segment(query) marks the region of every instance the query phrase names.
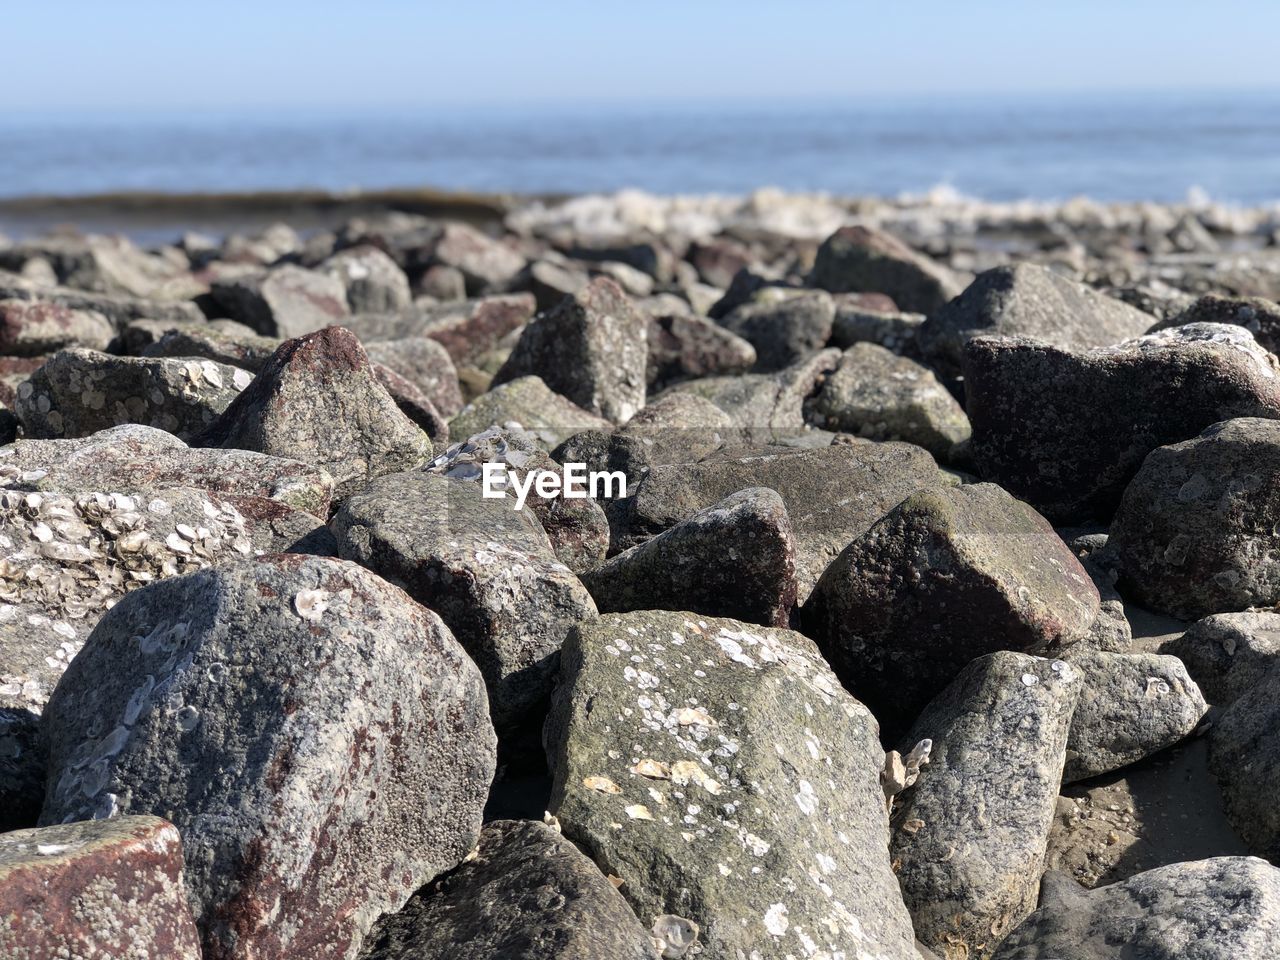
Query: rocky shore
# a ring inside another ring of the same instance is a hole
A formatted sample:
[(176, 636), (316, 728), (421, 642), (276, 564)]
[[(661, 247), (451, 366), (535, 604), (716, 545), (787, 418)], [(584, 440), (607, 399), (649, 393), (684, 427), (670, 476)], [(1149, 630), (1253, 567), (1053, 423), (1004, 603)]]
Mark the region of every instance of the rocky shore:
[[(1051, 960), (1263, 960), (1280, 947), (1280, 438), (1280, 211), (1208, 205), (987, 204), (952, 196), (857, 201), (762, 191), (747, 198), (619, 196), (504, 202), (467, 221), (377, 209), (301, 232), (284, 223), (157, 245), (65, 230), (0, 243), (0, 960), (88, 957), (226, 960)], [(602, 484), (574, 494), (575, 469)]]

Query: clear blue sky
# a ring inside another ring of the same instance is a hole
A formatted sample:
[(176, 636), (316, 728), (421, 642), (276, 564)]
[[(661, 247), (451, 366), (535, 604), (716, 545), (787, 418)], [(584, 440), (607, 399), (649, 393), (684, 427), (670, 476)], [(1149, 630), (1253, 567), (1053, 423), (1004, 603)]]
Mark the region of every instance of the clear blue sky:
[(6, 0), (2, 5), (5, 83), (0, 84), (0, 110), (230, 108), (252, 106), (383, 107), (585, 101), (704, 100), (1027, 91), (1280, 88), (1280, 0), (970, 0), (883, 0), (879, 2), (708, 0), (490, 2), (382, 0), (342, 3), (319, 0)]

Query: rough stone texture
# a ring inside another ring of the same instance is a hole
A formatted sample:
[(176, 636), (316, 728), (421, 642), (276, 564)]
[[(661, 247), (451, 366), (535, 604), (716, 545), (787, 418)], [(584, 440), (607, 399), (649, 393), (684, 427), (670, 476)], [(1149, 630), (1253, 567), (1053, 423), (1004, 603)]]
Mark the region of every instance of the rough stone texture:
[(341, 553), (405, 588), (415, 599), (440, 615), (480, 668), (489, 690), (489, 705), (495, 726), (502, 732), (515, 728), (544, 702), (552, 686), (557, 652), (570, 626), (597, 613), (589, 594), (569, 569), (556, 559), (549, 540), (531, 510), (515, 511), (509, 501), (484, 499), (475, 484), (423, 472), (408, 472), (377, 479), (344, 502), (331, 522)]
[[(157, 339), (138, 350), (143, 357), (186, 357), (203, 358), (236, 367), (256, 374), (266, 363), (282, 342), (277, 338), (262, 336), (252, 332), (231, 333), (208, 324), (167, 329)], [(137, 331), (139, 326), (135, 325), (130, 330)]]
[(665, 530), (741, 490), (751, 487), (767, 487), (779, 493), (786, 507), (796, 542), (796, 575), (801, 603), (842, 549), (914, 491), (941, 483), (939, 472), (929, 456), (917, 448), (900, 444), (866, 444), (737, 456), (712, 457), (695, 464), (653, 465), (640, 481), (628, 505), (625, 533), (616, 546), (627, 547)]
[(209, 360), (119, 357), (74, 347), (55, 354), (17, 390), (17, 412), (28, 438), (80, 438), (121, 424), (134, 423), (163, 429), (187, 441), (209, 426), (254, 379), (248, 371)]
[(810, 280), (811, 285), (834, 293), (869, 292), (887, 294), (902, 310), (929, 314), (963, 291), (968, 278), (949, 269), (912, 250), (893, 236), (870, 227), (851, 226), (842, 228), (823, 242), (817, 253)]
[(284, 338), (295, 338), (342, 321), (350, 315), (343, 283), (335, 277), (291, 265), (285, 265), (266, 272), (215, 280), (211, 285), (211, 296), (230, 318), (246, 324), (261, 334)]
[(578, 406), (552, 390), (537, 376), (525, 376), (498, 386), (478, 397), (450, 420), (449, 426), (451, 434), (458, 437), (468, 437), (479, 433), (494, 425), (505, 428), (513, 425), (532, 434), (549, 450), (557, 446), (570, 436), (585, 430), (612, 430), (610, 422)]
[(99, 350), (105, 349), (115, 334), (115, 329), (105, 316), (94, 311), (73, 309), (54, 303), (15, 299), (0, 301), (0, 354), (12, 356), (38, 356), (67, 347), (76, 346)]
[(97, 293), (61, 286), (49, 286), (16, 279), (3, 278), (0, 282), (0, 300), (21, 300), (45, 302), (73, 310), (97, 312), (118, 327), (131, 320), (144, 319), (184, 322), (204, 322), (203, 314), (195, 304), (187, 300), (169, 301), (115, 294)]
[(981, 960), (988, 957), (1003, 936), (1034, 909), (1065, 756), (1069, 728), (1081, 682), (1069, 664), (1002, 650), (973, 662), (930, 704), (907, 738), (912, 744), (932, 740), (931, 758), (895, 812), (891, 856), (918, 937), (944, 960)]
[(1250, 331), (1258, 343), (1273, 353), (1280, 353), (1280, 303), (1258, 297), (1240, 297), (1211, 294), (1197, 299), (1181, 312), (1157, 325), (1154, 329), (1162, 329), (1194, 323), (1218, 323), (1238, 325)]
[(804, 429), (803, 409), (806, 400), (815, 393), (823, 378), (837, 368), (841, 356), (839, 350), (827, 349), (778, 372), (730, 376), (708, 377), (677, 384), (673, 389), (682, 392), (688, 392), (710, 401), (730, 415), (737, 426), (764, 432), (796, 433)]
[(1247, 611), (1212, 615), (1193, 624), (1182, 634), (1162, 646), (1160, 651), (1180, 658), (1209, 701), (1225, 707), (1261, 683), (1280, 659), (1280, 614), (1268, 611)]
[(433, 450), (428, 435), (400, 411), (378, 378), (362, 346), (351, 332), (341, 327), (332, 327), (283, 343), (248, 388), (198, 440), (199, 445), (250, 450), (300, 460), (324, 468), (334, 479), (339, 493), (347, 492), (367, 479), (419, 465), (430, 458)]
[(1280, 742), (1275, 735), (1280, 722), (1280, 671), (1272, 669), (1264, 678), (1242, 694), (1224, 710), (1209, 732), (1210, 768), (1220, 785), (1228, 818), (1250, 852), (1273, 861), (1280, 859), (1280, 808), (1275, 801), (1280, 789)]
[(808, 419), (818, 426), (875, 440), (900, 440), (917, 444), (943, 460), (950, 460), (954, 446), (970, 438), (970, 426), (963, 409), (928, 368), (874, 344), (860, 342), (844, 352), (837, 368), (825, 381), (812, 402)]
[(74, 440), (21, 440), (0, 448), (0, 488), (67, 493), (85, 493), (104, 490), (128, 493), (185, 486), (222, 494), (264, 498), (280, 502), (322, 518), (328, 515), (334, 482), (325, 470), (298, 461), (246, 451), (190, 449), (180, 439), (160, 429), (128, 424)]
[(719, 321), (722, 326), (752, 344), (757, 354), (756, 369), (763, 372), (780, 370), (807, 357), (825, 346), (831, 334), (835, 311), (833, 299), (824, 291), (812, 291), (788, 297), (776, 302), (751, 302), (737, 308)]
[(487, 823), (481, 832), (477, 854), (444, 879), (416, 894), (399, 914), (385, 919), (370, 938), (361, 960), (493, 960), (518, 957), (522, 960), (658, 960), (648, 931), (597, 867), (557, 832), (538, 822), (509, 820)]
[(460, 861), (474, 843), (496, 756), (480, 675), (437, 617), (370, 573), (339, 560), (278, 555), (211, 568), (131, 593), (105, 616), (65, 675), (44, 713), (51, 768), (43, 822), (165, 811), (183, 834), (188, 890), (202, 934), (205, 960), (355, 957), (364, 933), (383, 912), (397, 910), (414, 889)]
[(795, 542), (785, 504), (778, 494), (766, 488), (750, 488), (737, 493), (679, 523), (664, 532), (620, 554), (582, 577), (601, 613), (657, 609), (694, 611), (700, 614), (729, 617), (773, 627), (787, 627), (797, 598)]
[(859, 343), (872, 343), (885, 348), (898, 355), (918, 359), (919, 350), (916, 340), (917, 330), (926, 318), (923, 314), (907, 313), (870, 309), (860, 304), (845, 303), (850, 294), (836, 296), (836, 314), (832, 325), (831, 345), (845, 349)]
[(538, 311), (548, 310), (556, 306), (567, 296), (575, 295), (584, 289), (589, 280), (586, 272), (569, 266), (565, 263), (548, 260), (538, 260), (529, 264), (523, 278), (523, 284), (535, 295)]
[(414, 384), (390, 368), (378, 363), (373, 363), (372, 368), (377, 382), (383, 386), (401, 412), (430, 437), (434, 445), (447, 444), (449, 439), (448, 421), (435, 406), (427, 395)]
[(841, 688), (811, 642), (797, 633), (683, 613), (658, 611), (607, 615), (572, 630), (562, 655), (561, 676), (544, 736), (555, 777), (549, 809), (569, 836), (608, 873), (622, 878), (621, 891), (646, 927), (665, 914), (696, 922), (704, 957), (726, 958), (754, 955), (763, 960), (825, 955), (916, 960), (912, 931), (887, 859), (885, 803), (877, 778), (884, 759), (874, 719)]
[(926, 360), (946, 376), (960, 374), (967, 341), (977, 335), (1018, 336), (1038, 339), (1064, 350), (1077, 351), (1114, 344), (1146, 334), (1155, 323), (1155, 317), (1038, 264), (1025, 263), (994, 268), (979, 275), (957, 299), (931, 314), (915, 336)]
[(9, 960), (110, 957), (131, 960), (201, 960), (198, 935), (184, 891), (182, 846), (177, 828), (159, 817), (133, 816), (98, 822), (75, 823), (0, 834), (0, 955)]
[(966, 408), (973, 430), (971, 449), (979, 474), (1031, 503), (1056, 522), (1081, 522), (1095, 517), (1106, 520), (1147, 455), (1154, 448), (1192, 438), (1209, 425), (1235, 417), (1280, 417), (1280, 379), (1276, 359), (1256, 345), (1246, 330), (1222, 325), (1198, 325), (1173, 329), (1105, 348), (1075, 354), (1028, 339), (978, 337), (968, 342), (965, 368)]
[(463, 407), (463, 399), (455, 366), (447, 351), (439, 342), (426, 337), (411, 337), (395, 340), (377, 341), (366, 344), (366, 350), (371, 360), (389, 368), (418, 387), (444, 416), (452, 417)]
[(393, 311), (410, 307), (412, 300), (408, 278), (392, 258), (376, 247), (364, 245), (342, 250), (325, 260), (318, 268), (320, 272), (337, 278), (345, 289), (347, 305), (352, 313)]
[(954, 488), (936, 488), (913, 493), (844, 550), (823, 575), (801, 614), (806, 633), (815, 639), (842, 680), (893, 732), (901, 729), (973, 659), (1000, 650), (1027, 650), (1077, 639), (1086, 633), (1099, 612), (1098, 592), (1076, 558), (1040, 515), (993, 484), (981, 484)]
[(647, 350), (646, 380), (650, 388), (659, 389), (684, 380), (717, 375), (734, 375), (746, 372), (756, 365), (757, 353), (751, 343), (717, 324), (697, 316), (670, 313), (650, 314), (647, 329)]
[(1067, 876), (1046, 874), (1041, 907), (1007, 938), (993, 960), (1111, 960), (1121, 957), (1137, 960), (1239, 960), (1277, 956), (1280, 951), (1280, 871), (1261, 860), (1249, 857), (1221, 857), (1199, 861), (1178, 863), (1146, 871), (1124, 881), (1086, 892)]
[(367, 343), (424, 336), (435, 340), (445, 347), (455, 364), (462, 365), (472, 363), (491, 350), (504, 338), (522, 327), (533, 315), (535, 302), (532, 294), (521, 294), (485, 297), (460, 302), (417, 306), (393, 313), (359, 314), (341, 322)]
[(510, 356), (493, 379), (496, 386), (527, 375), (538, 375), (548, 387), (589, 411), (617, 423), (625, 421), (644, 406), (646, 392), (647, 320), (613, 280), (601, 277), (592, 280), (583, 291), (527, 324)]
[(1123, 588), (1130, 597), (1145, 606), (1186, 620), (1280, 602), (1280, 421), (1244, 418), (1216, 424), (1194, 439), (1152, 450), (1125, 492), (1114, 521), (1110, 541), (1119, 557)]
[(1079, 644), (1062, 656), (1081, 675), (1082, 687), (1071, 726), (1064, 777), (1066, 783), (1114, 771), (1182, 740), (1194, 731), (1209, 709), (1199, 688), (1178, 657), (1149, 653), (1118, 654), (1096, 651)]

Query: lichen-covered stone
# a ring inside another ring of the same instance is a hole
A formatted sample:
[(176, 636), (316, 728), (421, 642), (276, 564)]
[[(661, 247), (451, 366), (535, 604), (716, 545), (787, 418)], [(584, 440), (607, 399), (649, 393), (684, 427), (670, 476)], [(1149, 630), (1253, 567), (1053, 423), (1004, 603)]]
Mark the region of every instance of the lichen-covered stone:
[(1034, 909), (1066, 753), (1069, 726), (1081, 685), (1077, 673), (1066, 663), (1002, 650), (972, 662), (925, 710), (904, 742), (932, 741), (931, 753), (914, 786), (902, 794), (895, 814), (891, 856), (918, 937), (944, 960), (985, 960), (1006, 934)]
[(28, 300), (0, 300), (0, 354), (15, 356), (36, 356), (75, 346), (98, 350), (105, 350), (115, 334), (115, 328), (103, 315), (94, 311), (72, 309), (60, 304)]
[(489, 690), (489, 703), (495, 726), (503, 733), (518, 726), (542, 705), (551, 688), (557, 653), (570, 626), (597, 613), (589, 594), (569, 569), (557, 560), (546, 534), (531, 510), (514, 510), (512, 501), (483, 498), (477, 484), (419, 471), (389, 475), (368, 484), (344, 502), (331, 522), (342, 555), (405, 587), (415, 599), (440, 615), (480, 668)]
[(453, 417), (464, 405), (456, 368), (447, 351), (439, 342), (426, 337), (409, 337), (395, 340), (377, 341), (364, 344), (371, 360), (389, 368), (414, 384), (425, 393), (440, 412), (447, 417)]
[(593, 863), (554, 830), (537, 821), (491, 821), (482, 829), (477, 853), (446, 878), (417, 893), (398, 914), (384, 919), (369, 939), (361, 960), (495, 960), (508, 957), (523, 960), (659, 960), (648, 929), (641, 925), (627, 903)]
[(120, 357), (73, 347), (56, 353), (17, 390), (17, 412), (28, 438), (81, 438), (120, 424), (134, 423), (163, 429), (186, 441), (208, 427), (254, 379), (248, 371), (209, 360)]
[(131, 960), (201, 960), (198, 933), (187, 904), (183, 881), (183, 854), (178, 830), (165, 820), (151, 816), (127, 816), (104, 821), (67, 824), (0, 834), (0, 955), (10, 960), (52, 960), (56, 958), (127, 958)]
[(460, 862), (474, 843), (494, 764), (495, 743), (480, 675), (440, 621), (397, 589), (351, 563), (330, 559), (279, 555), (215, 567), (136, 590), (108, 611), (61, 681), (44, 715), (51, 768), (43, 822), (164, 811), (183, 834), (189, 895), (202, 935), (205, 960), (354, 958), (365, 932), (382, 913), (397, 910), (420, 885)]
[(1152, 450), (1126, 490), (1113, 522), (1110, 542), (1118, 554), (1123, 589), (1131, 598), (1152, 609), (1186, 619), (1280, 603), (1280, 420), (1241, 418), (1212, 425), (1196, 438)]
[(343, 283), (335, 277), (288, 264), (260, 273), (215, 280), (211, 285), (211, 296), (230, 318), (246, 324), (263, 335), (285, 338), (295, 338), (342, 321), (350, 315)]
[(407, 276), (390, 256), (375, 246), (362, 245), (345, 249), (333, 255), (320, 264), (318, 270), (339, 280), (345, 290), (347, 305), (352, 313), (393, 311), (409, 307), (413, 301)]
[(1246, 611), (1211, 615), (1193, 624), (1183, 633), (1162, 646), (1160, 651), (1180, 658), (1209, 701), (1216, 705), (1227, 706), (1262, 682), (1273, 667), (1280, 663), (1280, 614), (1270, 611)]
[(808, 291), (774, 301), (756, 301), (741, 305), (719, 321), (722, 326), (752, 344), (757, 354), (756, 370), (763, 372), (780, 370), (806, 358), (825, 347), (831, 334), (835, 308), (832, 297), (824, 291)]
[(882, 231), (867, 226), (849, 226), (840, 229), (826, 240), (818, 250), (810, 278), (810, 285), (835, 293), (852, 292), (886, 293), (903, 310), (929, 314), (963, 291), (968, 278), (949, 269), (912, 250), (896, 238)]
[(851, 691), (865, 702), (888, 729), (899, 731), (972, 660), (995, 651), (1035, 649), (1081, 638), (1098, 613), (1099, 593), (1075, 557), (1042, 517), (995, 485), (981, 484), (951, 488), (932, 488), (911, 494), (844, 550), (823, 575), (802, 611), (802, 622)]
[(549, 809), (565, 831), (604, 871), (622, 879), (621, 891), (646, 926), (667, 915), (696, 923), (703, 957), (755, 957), (765, 960), (824, 955), (916, 960), (912, 933), (887, 856), (885, 803), (877, 780), (884, 758), (874, 719), (842, 689), (810, 641), (796, 633), (686, 613), (657, 611), (605, 615), (572, 631), (562, 654), (561, 677), (546, 730), (548, 754), (555, 777)]
[(611, 422), (578, 406), (552, 390), (537, 376), (525, 376), (497, 386), (475, 399), (450, 420), (450, 433), (458, 437), (470, 437), (494, 426), (505, 428), (513, 427), (532, 433), (549, 451), (572, 435), (585, 430), (611, 431)]

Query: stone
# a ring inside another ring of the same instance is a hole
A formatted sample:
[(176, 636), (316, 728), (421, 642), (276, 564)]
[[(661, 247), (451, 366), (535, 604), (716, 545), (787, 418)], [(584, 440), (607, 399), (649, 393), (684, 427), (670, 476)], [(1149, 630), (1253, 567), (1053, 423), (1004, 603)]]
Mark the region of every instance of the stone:
[(549, 310), (557, 306), (566, 297), (576, 295), (586, 287), (590, 279), (585, 271), (574, 269), (566, 265), (548, 260), (535, 260), (527, 267), (526, 286), (534, 294), (539, 312)]
[(455, 364), (460, 366), (473, 363), (493, 349), (506, 337), (523, 326), (533, 316), (535, 300), (529, 293), (493, 296), (452, 303), (420, 305), (392, 313), (362, 314), (341, 321), (365, 343), (425, 336), (435, 340), (445, 347)]
[(407, 276), (390, 256), (375, 246), (362, 245), (345, 249), (332, 255), (318, 266), (318, 270), (339, 280), (345, 290), (347, 305), (352, 313), (387, 312), (408, 308), (413, 303)]
[(27, 300), (0, 300), (0, 354), (11, 356), (37, 356), (53, 352), (66, 347), (77, 346), (97, 350), (105, 350), (115, 334), (115, 327), (101, 314), (93, 311), (73, 309), (55, 303)]
[(447, 351), (439, 342), (425, 337), (411, 337), (396, 340), (376, 341), (364, 345), (371, 360), (388, 368), (418, 387), (444, 417), (453, 417), (464, 405), (456, 368)]
[(186, 300), (168, 301), (116, 294), (98, 293), (61, 286), (48, 286), (18, 279), (0, 278), (0, 300), (20, 300), (42, 302), (72, 310), (94, 312), (105, 316), (114, 326), (119, 327), (132, 320), (143, 319), (171, 322), (202, 323), (205, 318), (195, 303)]
[(132, 960), (201, 960), (198, 935), (184, 891), (182, 846), (177, 828), (157, 816), (131, 816), (0, 833), (0, 956), (21, 960), (44, 958), (128, 957)]
[(806, 358), (825, 347), (831, 335), (835, 309), (831, 296), (824, 291), (810, 291), (791, 296), (776, 302), (751, 302), (738, 307), (719, 321), (722, 326), (751, 343), (757, 354), (756, 370), (763, 372), (780, 370)]
[(472, 296), (504, 292), (525, 266), (525, 259), (518, 252), (501, 242), (464, 223), (449, 222), (444, 225), (437, 239), (429, 248), (428, 264), (455, 267), (464, 277), (468, 294)]
[(738, 492), (584, 574), (582, 578), (601, 612), (627, 612), (639, 610), (684, 610), (711, 616), (729, 617), (773, 627), (788, 627), (798, 590), (795, 576), (796, 548), (786, 508), (780, 495), (766, 488), (752, 488)]
[(873, 717), (843, 690), (810, 641), (798, 633), (681, 612), (648, 611), (605, 615), (572, 630), (562, 652), (561, 675), (544, 735), (554, 779), (549, 809), (568, 836), (605, 871), (622, 879), (620, 890), (645, 926), (678, 917), (696, 927), (703, 957), (730, 957), (873, 956), (894, 960), (916, 960), (912, 931), (887, 857), (885, 804), (877, 778), (884, 759)]
[(1118, 299), (1106, 296), (1049, 268), (1031, 262), (999, 267), (983, 272), (955, 300), (930, 314), (915, 336), (925, 359), (944, 376), (954, 377), (961, 373), (967, 341), (978, 335), (1031, 337), (1066, 351), (1080, 352), (1107, 346), (1143, 336), (1156, 322), (1154, 317)]
[(1280, 303), (1259, 297), (1241, 297), (1210, 294), (1197, 299), (1175, 315), (1160, 322), (1152, 331), (1195, 323), (1217, 323), (1241, 326), (1249, 331), (1263, 348), (1273, 353), (1280, 353)]
[(493, 379), (496, 386), (527, 375), (538, 375), (547, 386), (588, 411), (612, 421), (624, 422), (645, 405), (648, 324), (616, 283), (608, 278), (596, 278), (579, 294), (533, 320), (525, 328), (511, 354)]
[(378, 363), (372, 363), (372, 370), (377, 381), (387, 392), (401, 413), (421, 429), (435, 446), (447, 444), (449, 440), (448, 420), (438, 410), (427, 395), (417, 386), (390, 368)]
[(671, 389), (691, 393), (710, 401), (730, 415), (735, 425), (769, 434), (794, 434), (805, 429), (803, 412), (805, 401), (816, 393), (824, 378), (837, 368), (841, 352), (827, 348), (778, 372), (708, 377), (678, 383)]
[(355, 565), (334, 559), (279, 555), (220, 566), (150, 585), (127, 596), (105, 615), (59, 684), (44, 715), (51, 770), (43, 823), (165, 811), (182, 834), (188, 894), (201, 931), (204, 960), (355, 957), (367, 930), (381, 914), (399, 909), (415, 889), (459, 863), (474, 844), (496, 758), (480, 675), (436, 615), (412, 602), (403, 592)]
[(143, 357), (201, 358), (236, 367), (255, 374), (265, 365), (282, 341), (275, 337), (267, 337), (249, 331), (247, 335), (243, 333), (229, 333), (210, 324), (201, 324), (168, 329), (152, 342), (137, 351)]
[(993, 960), (1111, 960), (1119, 955), (1146, 960), (1224, 960), (1274, 956), (1280, 949), (1280, 870), (1253, 857), (1218, 857), (1199, 861), (1170, 864), (1146, 871), (1121, 882), (1086, 891), (1066, 876), (1046, 875), (1040, 908), (1009, 935)]
[(1149, 653), (1118, 654), (1093, 650), (1081, 643), (1062, 655), (1077, 671), (1083, 683), (1071, 725), (1063, 780), (1067, 783), (1109, 773), (1173, 745), (1193, 734), (1209, 709), (1200, 690), (1178, 657)]
[(479, 667), (489, 690), (488, 704), (495, 725), (501, 733), (515, 729), (544, 705), (551, 688), (560, 647), (570, 626), (597, 614), (590, 595), (570, 570), (557, 560), (547, 536), (531, 510), (514, 510), (506, 499), (484, 499), (475, 484), (419, 471), (389, 475), (368, 484), (342, 504), (331, 522), (341, 556), (357, 561), (390, 581), (400, 584), (420, 603), (439, 614)]
[(649, 932), (598, 868), (556, 831), (539, 822), (504, 820), (487, 823), (481, 831), (478, 852), (449, 876), (415, 895), (400, 913), (382, 920), (360, 960), (492, 960), (503, 956), (526, 960), (658, 960)]
[(1215, 424), (1193, 439), (1152, 450), (1124, 494), (1112, 526), (1110, 542), (1118, 554), (1122, 587), (1130, 598), (1154, 610), (1187, 619), (1280, 603), (1280, 435), (1280, 420), (1242, 418)]
[(912, 493), (845, 548), (825, 572), (802, 611), (802, 627), (818, 644), (844, 683), (867, 705), (887, 729), (898, 732), (972, 660), (1000, 650), (1024, 651), (1056, 646), (1083, 637), (1095, 620), (1099, 607), (1098, 592), (1077, 559), (1040, 515), (993, 484), (979, 484), (952, 488), (935, 487)]
[(58, 282), (73, 288), (98, 293), (162, 299), (177, 285), (178, 299), (195, 285), (189, 278), (183, 283), (187, 265), (186, 258), (182, 257), (181, 264), (141, 250), (125, 236), (85, 235), (66, 232), (47, 235), (8, 249), (0, 249), (0, 269), (19, 268), (25, 260), (39, 259), (51, 266)]
[(1280, 659), (1280, 614), (1269, 611), (1244, 611), (1211, 615), (1189, 626), (1186, 631), (1164, 644), (1160, 651), (1180, 658), (1209, 701), (1215, 705), (1227, 706), (1262, 682)]
[(714, 376), (731, 376), (744, 373), (756, 365), (757, 357), (756, 350), (748, 341), (717, 324), (697, 316), (671, 313), (649, 314), (647, 341), (646, 381), (651, 389), (657, 390), (685, 380)]
[(1209, 732), (1209, 767), (1221, 788), (1227, 817), (1249, 852), (1273, 861), (1280, 859), (1280, 809), (1275, 802), (1280, 787), (1280, 744), (1274, 734), (1280, 721), (1280, 672), (1272, 669), (1256, 684), (1240, 694), (1219, 716)]
[(216, 280), (211, 284), (210, 293), (213, 300), (230, 318), (244, 323), (263, 335), (284, 338), (295, 338), (343, 321), (350, 315), (344, 284), (335, 277), (293, 265), (287, 264), (264, 272)]
[(613, 426), (610, 422), (578, 406), (549, 388), (538, 376), (525, 376), (499, 385), (478, 397), (452, 418), (449, 424), (451, 435), (468, 438), (492, 426), (507, 427), (512, 424), (532, 434), (548, 449), (556, 447), (571, 435), (586, 430), (610, 431)]
[(850, 294), (835, 296), (836, 310), (830, 341), (833, 346), (846, 349), (858, 343), (871, 343), (885, 348), (898, 355), (919, 359), (919, 348), (916, 342), (917, 331), (925, 320), (924, 314), (906, 313), (871, 309), (859, 304), (846, 302)]
[(1055, 522), (1072, 523), (1109, 519), (1126, 487), (1152, 449), (1194, 437), (1211, 424), (1237, 417), (1280, 417), (1280, 365), (1241, 328), (1221, 325), (1198, 325), (1177, 328), (1108, 347), (1077, 353), (1022, 338), (977, 337), (968, 342), (965, 365), (966, 409), (973, 429), (971, 451), (978, 473), (1027, 501)]
[(964, 290), (967, 278), (912, 250), (895, 237), (874, 228), (863, 226), (842, 227), (825, 240), (819, 249), (809, 280), (810, 285), (833, 293), (870, 292), (887, 294), (902, 310), (928, 314), (941, 307)]
[(906, 739), (912, 743), (931, 741), (929, 758), (914, 786), (901, 794), (892, 818), (895, 827), (890, 849), (898, 879), (918, 937), (945, 960), (989, 958), (1001, 939), (1034, 909), (1065, 758), (1069, 728), (1081, 683), (1067, 663), (1002, 650), (971, 662), (925, 710)]
[(920, 445), (942, 461), (952, 461), (954, 448), (968, 439), (971, 431), (964, 410), (927, 367), (872, 343), (858, 343), (844, 352), (835, 371), (828, 376), (811, 402), (807, 419), (817, 426), (874, 440), (899, 440)]
[(163, 429), (187, 442), (210, 426), (254, 378), (248, 371), (209, 360), (119, 357), (80, 348), (69, 348), (55, 354), (17, 389), (17, 413), (27, 436), (36, 439), (82, 438), (121, 424), (134, 423)]
[(400, 411), (377, 376), (361, 344), (351, 332), (341, 327), (330, 327), (283, 343), (252, 383), (198, 439), (199, 446), (250, 450), (312, 463), (326, 470), (334, 479), (338, 493), (343, 495), (368, 479), (424, 464), (432, 455), (432, 444), (426, 433)]

